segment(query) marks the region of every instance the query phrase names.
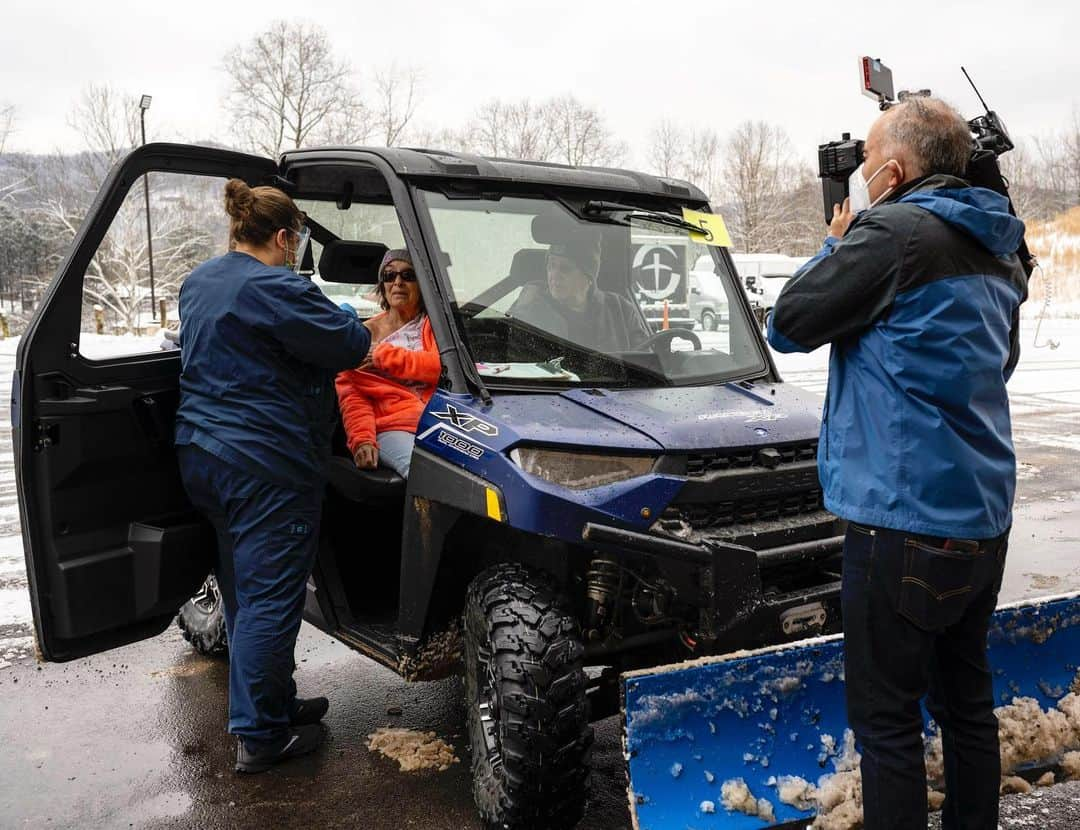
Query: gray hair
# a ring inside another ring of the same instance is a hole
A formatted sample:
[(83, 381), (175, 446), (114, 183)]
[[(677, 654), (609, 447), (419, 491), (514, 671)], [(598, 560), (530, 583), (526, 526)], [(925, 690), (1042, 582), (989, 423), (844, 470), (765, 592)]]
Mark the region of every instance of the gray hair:
[(891, 149), (901, 151), (919, 168), (922, 175), (938, 173), (961, 177), (965, 174), (972, 150), (972, 134), (970, 128), (958, 112), (942, 100), (928, 97), (911, 97), (889, 110), (889, 117), (883, 126), (886, 142)]

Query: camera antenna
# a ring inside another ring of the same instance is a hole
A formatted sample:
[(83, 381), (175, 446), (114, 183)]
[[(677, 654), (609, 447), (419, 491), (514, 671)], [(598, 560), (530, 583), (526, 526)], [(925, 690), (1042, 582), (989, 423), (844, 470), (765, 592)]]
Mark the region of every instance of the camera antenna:
[(965, 67), (961, 66), (961, 70), (965, 77), (968, 81), (979, 100), (981, 105), (982, 105), (988, 114), (990, 112), (989, 108), (970, 76)]

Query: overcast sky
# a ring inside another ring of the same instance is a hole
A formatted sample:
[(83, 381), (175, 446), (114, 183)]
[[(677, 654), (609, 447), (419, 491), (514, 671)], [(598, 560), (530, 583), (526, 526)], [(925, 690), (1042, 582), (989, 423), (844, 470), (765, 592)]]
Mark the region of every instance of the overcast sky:
[(633, 166), (645, 167), (649, 131), (662, 117), (723, 132), (744, 119), (763, 119), (783, 126), (808, 162), (817, 144), (846, 130), (861, 136), (877, 113), (874, 104), (858, 92), (857, 59), (862, 53), (878, 57), (892, 68), (897, 89), (929, 87), (972, 117), (979, 106), (958, 68), (963, 63), (1016, 137), (1061, 130), (1080, 106), (1080, 4), (1074, 0), (961, 3), (948, 0), (864, 3), (693, 0), (689, 3), (594, 0), (395, 2), (202, 2), (5, 0), (0, 31), (0, 100), (17, 106), (17, 130), (11, 148), (38, 152), (80, 149), (82, 138), (67, 126), (66, 117), (84, 84), (107, 83), (130, 94), (153, 94), (148, 126), (149, 139), (229, 139), (221, 99), (226, 85), (221, 56), (278, 18), (313, 21), (327, 28), (338, 54), (351, 60), (362, 89), (373, 68), (395, 61), (421, 69), (425, 86), (417, 121), (433, 127), (461, 125), (482, 102), (494, 97), (539, 99), (568, 91), (603, 112), (612, 128), (631, 145)]

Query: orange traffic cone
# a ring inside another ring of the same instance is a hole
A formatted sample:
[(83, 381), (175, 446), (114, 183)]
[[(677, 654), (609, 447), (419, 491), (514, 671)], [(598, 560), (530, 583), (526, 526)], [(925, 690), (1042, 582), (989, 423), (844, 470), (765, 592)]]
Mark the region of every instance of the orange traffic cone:
[(670, 328), (669, 321), (669, 304), (667, 300), (664, 300), (663, 304), (662, 321), (661, 330), (667, 330)]

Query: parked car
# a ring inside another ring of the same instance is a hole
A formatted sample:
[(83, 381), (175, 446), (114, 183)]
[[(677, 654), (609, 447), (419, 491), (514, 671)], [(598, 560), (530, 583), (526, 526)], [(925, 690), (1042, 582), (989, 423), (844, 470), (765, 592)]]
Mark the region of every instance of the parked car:
[(706, 331), (715, 331), (722, 325), (727, 325), (729, 301), (724, 281), (715, 271), (715, 262), (710, 255), (699, 257), (689, 275), (689, 304), (691, 316)]
[(67, 661), (154, 636), (180, 616), (196, 648), (227, 649), (209, 576), (216, 535), (186, 499), (172, 443), (181, 359), (174, 349), (92, 359), (80, 344), (87, 275), (115, 217), (142, 209), (141, 176), (233, 177), (286, 188), (301, 206), (321, 254), (310, 270), (327, 285), (372, 285), (384, 251), (408, 242), (445, 373), (420, 422), (408, 482), (386, 469), (359, 470), (349, 457), (340, 431), (329, 459), (321, 537), (304, 609), (305, 620), (413, 682), (463, 671), (475, 800), (484, 823), (495, 828), (570, 827), (581, 816), (588, 786), (592, 721), (617, 711), (619, 673), (688, 658), (784, 642), (839, 629), (840, 523), (823, 508), (816, 466), (820, 400), (781, 381), (726, 249), (710, 248), (715, 293), (727, 296), (727, 336), (707, 343), (692, 330), (671, 327), (616, 353), (591, 348), (583, 338), (518, 320), (511, 308), (526, 284), (544, 282), (546, 251), (567, 229), (600, 237), (599, 287), (626, 299), (620, 306), (635, 311), (632, 230), (640, 224), (680, 245), (682, 209), (709, 210), (705, 194), (690, 184), (621, 171), (489, 159), (465, 154), (380, 148), (332, 148), (289, 151), (276, 160), (205, 147), (153, 143), (136, 149), (110, 173), (19, 345), (12, 394), (13, 445), (26, 560), (37, 641), (44, 660)]

